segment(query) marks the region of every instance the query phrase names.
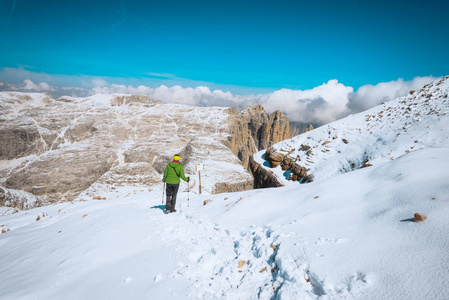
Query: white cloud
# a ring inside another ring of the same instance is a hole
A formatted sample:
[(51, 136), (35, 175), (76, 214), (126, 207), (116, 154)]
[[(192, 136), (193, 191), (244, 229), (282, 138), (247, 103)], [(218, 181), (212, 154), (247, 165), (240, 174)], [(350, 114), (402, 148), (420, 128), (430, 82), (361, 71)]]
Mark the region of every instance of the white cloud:
[(312, 89), (306, 90), (298, 90), (282, 89), (269, 94), (264, 95), (259, 101), (267, 110), (272, 111), (279, 109), (285, 113), (290, 121), (305, 123), (323, 124), (334, 121), (342, 112), (346, 110), (346, 105), (348, 101), (348, 95), (353, 92), (353, 88), (344, 85), (335, 80), (330, 81)]
[(28, 90), (38, 92), (45, 92), (54, 90), (50, 85), (45, 82), (42, 82), (38, 84), (36, 84), (32, 81), (28, 79), (27, 79), (22, 82), (26, 85), (22, 88), (25, 90)]
[(106, 81), (100, 78), (94, 78), (92, 81), (93, 86), (96, 87), (105, 87), (109, 84)]
[(416, 77), (410, 81), (404, 81), (402, 78), (395, 81), (383, 82), (376, 85), (367, 84), (359, 88), (356, 93), (349, 95), (348, 109), (349, 113), (355, 113), (360, 112), (380, 104), (380, 103), (392, 100), (405, 95), (411, 90), (421, 89), (424, 85), (439, 79), (435, 77), (429, 76), (427, 77)]
[(211, 91), (209, 87), (204, 86), (200, 86), (193, 88), (190, 87), (184, 88), (178, 85), (170, 87), (163, 85), (156, 88), (152, 88), (142, 85), (137, 87), (122, 85), (113, 84), (106, 86), (97, 86), (92, 89), (95, 93), (109, 93), (132, 94), (139, 94), (147, 95), (154, 99), (162, 101), (166, 103), (172, 103), (201, 106), (239, 106), (245, 99), (252, 100), (248, 97), (235, 95), (229, 92), (224, 92), (220, 90)]

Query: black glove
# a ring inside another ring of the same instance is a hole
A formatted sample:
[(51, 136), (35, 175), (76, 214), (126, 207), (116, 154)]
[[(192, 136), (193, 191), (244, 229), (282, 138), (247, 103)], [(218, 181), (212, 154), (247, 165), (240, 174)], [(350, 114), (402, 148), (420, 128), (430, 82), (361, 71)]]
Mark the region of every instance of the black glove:
[(190, 180), (190, 176), (187, 177), (187, 182), (191, 181)]

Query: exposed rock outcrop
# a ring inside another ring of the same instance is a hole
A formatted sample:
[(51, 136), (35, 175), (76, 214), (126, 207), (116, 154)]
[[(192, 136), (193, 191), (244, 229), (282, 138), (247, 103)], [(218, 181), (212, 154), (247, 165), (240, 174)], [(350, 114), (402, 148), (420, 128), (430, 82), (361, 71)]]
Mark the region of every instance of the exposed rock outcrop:
[(261, 188), (278, 187), (283, 186), (272, 172), (264, 168), (258, 163), (254, 160), (253, 156), (250, 156), (250, 169), (253, 175), (254, 179), (254, 188)]
[(303, 133), (305, 133), (313, 130), (314, 128), (312, 124), (309, 124), (309, 126), (303, 130)]
[(228, 192), (237, 192), (242, 191), (249, 190), (253, 188), (253, 180), (249, 180), (247, 181), (238, 183), (234, 183), (220, 182), (214, 185), (213, 194), (216, 194)]
[(109, 151), (100, 147), (94, 147), (89, 149), (69, 150), (59, 151), (59, 155), (55, 153), (47, 153), (39, 157), (39, 159), (33, 159), (12, 170), (11, 174), (7, 177), (3, 184), (9, 188), (26, 191), (35, 195), (43, 197), (51, 202), (66, 201), (72, 200), (80, 193), (86, 189), (95, 182), (104, 174), (109, 171), (117, 158), (116, 154), (109, 149)]
[(13, 207), (18, 208), (22, 210), (42, 206), (48, 203), (42, 198), (26, 192), (24, 191), (9, 189), (0, 186), (0, 206)]
[(48, 149), (47, 145), (40, 134), (37, 126), (30, 124), (22, 124), (19, 126), (6, 126), (0, 129), (0, 138), (1, 142), (0, 149), (0, 160), (7, 160), (34, 154), (37, 155), (41, 154)]
[[(313, 181), (313, 176), (308, 174), (308, 169), (296, 163), (298, 161), (300, 161), (299, 157), (294, 158), (289, 155), (296, 149), (291, 149), (287, 150), (282, 148), (282, 151), (277, 151), (275, 148), (271, 147), (266, 150), (264, 155), (264, 159), (269, 163), (271, 168), (275, 168), (281, 165), (282, 171), (290, 171), (288, 179), (292, 181), (299, 181), (303, 183)], [(310, 146), (306, 145), (301, 145), (299, 150), (307, 153), (311, 154)]]

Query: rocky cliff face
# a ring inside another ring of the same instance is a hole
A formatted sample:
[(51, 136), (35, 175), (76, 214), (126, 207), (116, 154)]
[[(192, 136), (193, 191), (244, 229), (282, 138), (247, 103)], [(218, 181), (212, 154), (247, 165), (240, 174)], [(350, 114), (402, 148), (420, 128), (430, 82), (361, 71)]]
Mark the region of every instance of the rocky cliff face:
[[(28, 193), (24, 191), (19, 191), (11, 189), (4, 188), (0, 186), (0, 206), (6, 207), (17, 208), (22, 210), (42, 206), (48, 204), (45, 200), (32, 194)], [(0, 209), (0, 215), (5, 214)]]
[(82, 197), (92, 197), (103, 190), (125, 185), (148, 186), (160, 183), (164, 168), (175, 153), (179, 153), (187, 174), (192, 175), (192, 185), (196, 184), (195, 165), (201, 163), (206, 165), (206, 170), (202, 176), (203, 190), (213, 193), (243, 190), (253, 188), (253, 178), (247, 170), (249, 156), (271, 143), (279, 142), (289, 136), (288, 121), (282, 113), (267, 114), (260, 105), (253, 106), (240, 113), (233, 108), (204, 108), (179, 105), (167, 105), (144, 96), (124, 95), (97, 95), (86, 98), (62, 97), (56, 100), (47, 94), (31, 94), (4, 92), (0, 94), (0, 185), (10, 189), (23, 190), (50, 202), (67, 201)]
[(236, 110), (231, 110), (231, 128), (230, 126), (231, 135), (228, 140), (229, 147), (238, 157), (242, 162), (245, 168), (249, 168), (249, 160), (252, 155), (258, 151), (268, 148), (272, 144), (285, 140), (290, 137), (290, 130), (289, 123), (285, 115), (280, 111), (276, 111), (271, 114), (267, 113), (260, 104), (255, 104), (238, 114)]

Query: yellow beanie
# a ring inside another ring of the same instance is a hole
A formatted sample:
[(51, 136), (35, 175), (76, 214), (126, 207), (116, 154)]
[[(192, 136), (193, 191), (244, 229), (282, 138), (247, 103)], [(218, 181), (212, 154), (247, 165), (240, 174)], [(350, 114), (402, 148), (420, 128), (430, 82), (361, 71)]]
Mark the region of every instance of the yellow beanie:
[(174, 154), (173, 160), (175, 161), (179, 161), (180, 159), (180, 157), (177, 153), (175, 156)]

